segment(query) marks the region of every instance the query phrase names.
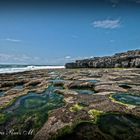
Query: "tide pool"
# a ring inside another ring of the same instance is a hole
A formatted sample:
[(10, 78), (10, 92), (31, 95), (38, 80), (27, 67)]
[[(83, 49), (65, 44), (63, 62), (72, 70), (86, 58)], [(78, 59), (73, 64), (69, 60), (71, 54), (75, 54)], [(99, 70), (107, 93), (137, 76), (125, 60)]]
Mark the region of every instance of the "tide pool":
[(133, 95), (129, 94), (121, 93), (123, 94), (114, 94), (112, 97), (117, 101), (127, 104), (136, 105), (140, 105), (140, 96)]

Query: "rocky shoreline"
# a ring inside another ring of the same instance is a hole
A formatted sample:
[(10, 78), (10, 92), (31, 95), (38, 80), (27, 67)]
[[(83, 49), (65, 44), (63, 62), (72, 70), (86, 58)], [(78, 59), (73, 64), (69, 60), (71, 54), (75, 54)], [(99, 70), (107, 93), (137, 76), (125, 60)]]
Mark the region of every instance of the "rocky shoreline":
[[(1, 94), (0, 99), (0, 130), (5, 130), (14, 129), (20, 131), (33, 129), (35, 133), (31, 136), (0, 136), (0, 140), (12, 138), (15, 140), (20, 138), (30, 140), (32, 139), (37, 140), (51, 140), (49, 139), (63, 140), (67, 139), (74, 140), (85, 140), (94, 139), (99, 140), (101, 139), (106, 140), (131, 139), (132, 137), (139, 140), (140, 125), (139, 127), (140, 115), (140, 73), (139, 68), (123, 68), (97, 69), (91, 68), (93, 69), (65, 69), (43, 70), (30, 71), (26, 72), (9, 74), (0, 74), (0, 90)], [(104, 120), (109, 120), (108, 125), (104, 124)], [(124, 128), (123, 124), (128, 127)], [(121, 136), (118, 132), (122, 132)], [(113, 119), (116, 122), (112, 122)]]
[(67, 68), (131, 68), (133, 67), (140, 68), (140, 50), (132, 50), (134, 51), (129, 51), (122, 53), (116, 53), (115, 55), (111, 56), (100, 57), (96, 57), (89, 59), (79, 60), (75, 60), (77, 61), (72, 63), (68, 63), (64, 66)]

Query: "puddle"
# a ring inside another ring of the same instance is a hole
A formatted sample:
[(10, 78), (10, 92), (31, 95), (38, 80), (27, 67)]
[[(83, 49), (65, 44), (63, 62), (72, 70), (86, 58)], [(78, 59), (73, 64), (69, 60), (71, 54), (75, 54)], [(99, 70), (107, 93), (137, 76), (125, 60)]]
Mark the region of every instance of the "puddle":
[[(1, 113), (5, 115), (7, 119), (6, 122), (6, 124), (0, 124), (0, 130), (7, 128), (7, 129), (11, 129), (15, 128), (21, 131), (21, 133), (24, 129), (26, 130), (27, 128), (27, 131), (33, 128), (36, 133), (40, 127), (41, 128), (46, 121), (48, 117), (48, 112), (55, 109), (60, 107), (64, 105), (63, 96), (55, 93), (54, 92), (57, 88), (50, 86), (46, 91), (40, 94), (34, 93), (36, 92), (31, 92), (26, 95), (21, 97), (14, 102), (14, 104), (3, 110), (2, 111)], [(2, 126), (4, 125), (5, 127)]]
[(123, 93), (121, 94), (114, 94), (112, 97), (117, 101), (127, 104), (136, 105), (140, 105), (140, 96), (137, 96)]
[(23, 89), (23, 85), (18, 85), (13, 88), (15, 90), (19, 90)]
[(12, 105), (4, 110), (4, 112), (14, 112), (16, 110), (20, 110), (22, 108), (27, 109), (27, 110), (24, 110), (28, 112), (28, 110), (29, 109), (36, 109), (36, 110), (44, 105), (46, 105), (46, 104), (51, 102), (52, 101), (56, 101), (60, 99), (62, 100), (63, 97), (62, 96), (55, 93), (53, 92), (57, 89), (59, 89), (52, 86), (50, 86), (46, 91), (41, 94), (36, 94), (38, 93), (32, 92), (29, 93), (25, 96), (21, 97)]
[(94, 83), (101, 82), (98, 80), (86, 80), (87, 82)]
[(125, 89), (129, 89), (132, 88), (132, 87), (125, 83), (123, 84), (119, 84), (119, 87), (121, 87)]
[(82, 89), (71, 89), (79, 93), (80, 94), (95, 94), (95, 92), (91, 90), (85, 89), (86, 90)]
[(50, 83), (55, 84), (60, 83), (64, 83), (65, 80), (59, 79), (55, 79), (53, 80), (49, 80)]
[(4, 92), (1, 91), (0, 93), (0, 97), (3, 97), (4, 96)]

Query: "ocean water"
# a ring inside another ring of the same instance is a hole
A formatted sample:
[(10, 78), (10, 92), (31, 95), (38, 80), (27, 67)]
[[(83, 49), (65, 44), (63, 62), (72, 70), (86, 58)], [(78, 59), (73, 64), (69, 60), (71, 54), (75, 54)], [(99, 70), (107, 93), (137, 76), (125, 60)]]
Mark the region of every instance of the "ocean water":
[(57, 69), (66, 68), (63, 66), (54, 66), (40, 65), (12, 65), (14, 64), (10, 65), (11, 64), (7, 65), (3, 64), (1, 65), (0, 66), (0, 73), (10, 73), (21, 72), (34, 70), (45, 69)]

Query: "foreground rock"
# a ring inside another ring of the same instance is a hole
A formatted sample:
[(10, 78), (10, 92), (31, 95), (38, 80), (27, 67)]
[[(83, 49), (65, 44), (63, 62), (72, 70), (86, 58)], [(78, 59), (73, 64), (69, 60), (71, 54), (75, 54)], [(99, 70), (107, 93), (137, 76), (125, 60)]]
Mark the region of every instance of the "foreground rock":
[(90, 59), (78, 60), (74, 63), (68, 63), (64, 66), (67, 68), (110, 68), (121, 67), (126, 68), (131, 67), (135, 67), (139, 68), (140, 66), (140, 50), (136, 50), (134, 51), (130, 51), (123, 53), (118, 53), (112, 56), (99, 57), (95, 57)]
[[(50, 70), (41, 70), (28, 72), (9, 74), (1, 74), (0, 77), (0, 130), (8, 130), (12, 128), (19, 131), (34, 129), (34, 134), (28, 137), (27, 135), (12, 137), (15, 140), (23, 139), (30, 140), (32, 139), (37, 140), (51, 140), (49, 139), (63, 140), (67, 139), (74, 140), (119, 140), (117, 139), (123, 140), (140, 139), (140, 76), (140, 72), (139, 68), (124, 68), (96, 69), (72, 69)], [(0, 140), (5, 140), (8, 136), (0, 136)], [(9, 119), (9, 113), (12, 113)], [(8, 110), (8, 114), (4, 113)]]

